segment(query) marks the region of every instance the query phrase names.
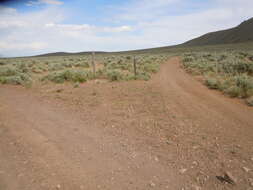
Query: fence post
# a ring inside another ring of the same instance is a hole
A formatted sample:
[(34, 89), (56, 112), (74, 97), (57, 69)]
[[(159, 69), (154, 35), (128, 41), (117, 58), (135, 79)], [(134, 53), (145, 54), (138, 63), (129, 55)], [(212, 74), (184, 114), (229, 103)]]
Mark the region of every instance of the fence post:
[(216, 75), (218, 72), (218, 65), (217, 61), (218, 61), (217, 57), (217, 53), (215, 52), (214, 56), (215, 54), (215, 69)]
[(135, 79), (137, 79), (137, 75), (136, 62), (136, 56), (134, 56), (133, 63), (134, 71)]
[(95, 77), (96, 72), (95, 63), (95, 52), (92, 52), (92, 64), (94, 79)]

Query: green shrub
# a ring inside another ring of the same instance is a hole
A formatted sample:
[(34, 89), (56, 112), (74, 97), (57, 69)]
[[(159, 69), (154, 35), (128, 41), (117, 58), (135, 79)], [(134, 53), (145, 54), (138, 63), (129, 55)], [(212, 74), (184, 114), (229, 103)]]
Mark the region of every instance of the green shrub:
[(185, 57), (183, 60), (184, 63), (192, 62), (194, 59), (195, 58), (189, 57)]
[(251, 98), (246, 99), (246, 104), (250, 106), (253, 106), (253, 96), (249, 97)]
[(252, 78), (248, 77), (250, 76), (244, 75), (238, 75), (240, 76), (236, 76), (235, 79), (237, 87), (241, 88), (242, 92), (241, 95), (244, 99), (245, 98), (249, 96), (251, 91), (253, 88), (253, 82)]
[(73, 87), (75, 88), (79, 88), (79, 83), (78, 82), (74, 84)]
[(159, 64), (158, 64), (152, 63), (154, 64), (144, 64), (144, 66), (143, 70), (150, 73), (154, 73), (158, 72), (159, 68)]
[(96, 77), (100, 78), (101, 77), (106, 77), (106, 71), (103, 67), (103, 69), (98, 69), (96, 72)]
[(3, 84), (9, 84), (20, 85), (18, 84), (22, 85), (23, 83), (23, 81), (20, 76), (9, 76), (5, 77), (1, 77), (0, 79), (0, 82)]
[(136, 79), (143, 80), (147, 81), (148, 80), (152, 77), (147, 73), (143, 72), (142, 73), (138, 73), (136, 77)]
[(40, 74), (38, 73), (43, 73), (43, 70), (42, 70), (38, 68), (32, 68), (32, 72), (35, 73)]
[(86, 62), (78, 62), (74, 63), (75, 68), (76, 67), (81, 67), (88, 68), (91, 66)]
[[(23, 85), (24, 85), (31, 82), (31, 78), (30, 78), (29, 74), (27, 74), (28, 71), (23, 68), (23, 66), (17, 68), (12, 65), (13, 66), (4, 66), (0, 67), (0, 83), (5, 84)], [(17, 65), (19, 65), (18, 63)]]
[(230, 96), (231, 97), (240, 97), (241, 93), (241, 89), (239, 87), (235, 86), (230, 86), (232, 87), (227, 88), (224, 92)]
[(22, 63), (18, 63), (20, 64), (17, 64), (16, 68), (20, 71), (18, 72), (27, 73), (29, 72), (29, 69), (28, 64)]
[[(223, 91), (224, 93), (226, 90), (227, 89), (234, 85), (234, 82), (229, 78), (220, 78), (219, 80), (219, 84), (218, 87), (219, 85), (219, 90)], [(213, 73), (214, 75), (215, 77), (215, 73)]]
[(15, 68), (11, 66), (2, 66), (4, 67), (0, 67), (0, 76), (10, 76), (17, 75), (18, 74), (18, 70)]
[(71, 68), (72, 67), (72, 63), (66, 62), (68, 63), (62, 63), (62, 66), (66, 68)]
[(124, 77), (124, 80), (128, 81), (132, 80), (136, 80), (136, 78), (134, 74), (132, 73), (128, 74), (127, 73)]
[(214, 78), (208, 78), (205, 80), (205, 84), (209, 87), (207, 88), (214, 89), (219, 89), (219, 86), (220, 84), (218, 80)]
[(249, 54), (246, 52), (238, 52), (239, 56), (241, 56), (241, 58), (244, 58), (248, 56)]
[(253, 96), (253, 62), (251, 62), (249, 58), (251, 55), (246, 52), (236, 52), (232, 51), (223, 53), (225, 52), (220, 53), (216, 52), (215, 54), (211, 53), (193, 53), (184, 55), (183, 64), (187, 71), (191, 71), (191, 73), (203, 74), (207, 76), (205, 83), (209, 88), (213, 89), (217, 89), (222, 91), (232, 97), (236, 97), (245, 98)]
[(56, 71), (64, 69), (64, 66), (63, 65), (58, 63), (53, 63), (55, 64), (51, 64), (49, 67), (49, 71)]
[(89, 71), (70, 70), (63, 70), (65, 71), (60, 71), (48, 74), (48, 75), (42, 78), (42, 81), (47, 80), (57, 83), (62, 83), (66, 81), (73, 82), (78, 82), (82, 83), (87, 81), (87, 80), (92, 78), (92, 73)]
[(18, 74), (20, 75), (6, 76), (1, 76), (0, 79), (0, 83), (5, 84), (21, 85), (27, 85), (31, 83), (31, 79), (28, 75), (22, 74)]
[(252, 74), (253, 72), (253, 63), (238, 61), (236, 62), (227, 62), (221, 63), (221, 66), (222, 72), (226, 73), (239, 74), (245, 73)]
[(253, 73), (253, 61), (252, 63), (248, 63), (248, 74), (252, 75)]
[(221, 56), (216, 60), (218, 61), (222, 61), (228, 58), (226, 57), (228, 56), (221, 54), (223, 55), (219, 55)]
[(110, 81), (118, 81), (123, 79), (123, 77), (122, 73), (116, 70), (111, 70), (107, 71), (107, 77), (108, 77)]

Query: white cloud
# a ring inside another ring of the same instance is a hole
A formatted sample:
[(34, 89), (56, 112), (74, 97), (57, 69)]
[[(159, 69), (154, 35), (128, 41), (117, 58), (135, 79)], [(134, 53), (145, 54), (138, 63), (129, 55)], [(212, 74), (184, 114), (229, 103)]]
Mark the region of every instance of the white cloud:
[(35, 1), (30, 1), (27, 3), (26, 4), (27, 6), (31, 6), (43, 4), (54, 5), (61, 5), (64, 3), (62, 1), (56, 0), (39, 0)]
[(125, 26), (113, 27), (106, 27), (102, 28), (102, 31), (107, 32), (116, 32), (114, 33), (121, 32), (126, 32), (133, 31), (133, 28), (131, 26), (123, 25)]
[(84, 31), (101, 32), (106, 32), (111, 33), (124, 32), (133, 31), (133, 28), (130, 26), (126, 25), (115, 27), (100, 27), (94, 26), (87, 24), (62, 24), (49, 23), (45, 24), (45, 27), (53, 29), (57, 29), (63, 31)]
[(44, 25), (46, 26), (44, 27), (52, 28), (56, 28), (64, 30), (86, 30), (91, 29), (91, 26), (87, 24), (79, 24), (81, 25), (75, 24), (58, 24), (52, 23), (48, 23)]
[[(153, 1), (147, 0), (132, 0), (131, 3), (128, 2), (124, 5), (120, 7), (116, 7), (114, 8), (119, 10), (119, 14), (118, 14), (114, 17), (115, 21), (120, 20), (139, 20), (143, 19), (147, 20), (148, 19), (152, 19), (165, 14), (167, 13), (166, 9), (169, 7), (172, 7), (172, 5), (181, 3), (183, 1), (181, 0), (157, 0)], [(172, 8), (176, 9), (176, 6)]]
[[(135, 29), (140, 33), (139, 37), (149, 42), (149, 47), (154, 46), (162, 46), (182, 43), (195, 37), (197, 37), (208, 32), (234, 27), (241, 22), (253, 16), (252, 12), (253, 2), (252, 0), (215, 0), (206, 5), (204, 1), (200, 7), (200, 2), (196, 3), (185, 0), (159, 0), (155, 2), (146, 0), (141, 0), (137, 1), (133, 1), (133, 3), (124, 7), (114, 18), (118, 22), (126, 22), (130, 21), (135, 23)], [(195, 11), (187, 11), (191, 9)]]
[(14, 27), (23, 27), (27, 25), (27, 23), (22, 21), (15, 20), (11, 21), (0, 20), (0, 29)]
[(9, 42), (11, 43), (4, 42), (0, 42), (0, 49), (5, 50), (12, 50), (10, 51), (15, 50), (39, 50), (47, 47), (47, 44), (43, 42), (39, 42), (23, 43), (17, 43)]
[(2, 6), (0, 6), (0, 15), (7, 15), (11, 14), (16, 13), (16, 9)]
[(189, 1), (183, 0), (157, 0), (156, 2), (147, 0), (131, 0), (131, 3), (121, 7), (114, 7), (114, 15), (111, 15), (113, 25), (112, 24), (104, 25), (89, 24), (85, 23), (79, 24), (66, 24), (64, 22), (68, 16), (68, 12), (60, 6), (47, 7), (39, 11), (21, 13), (12, 8), (0, 7), (0, 54), (15, 56), (32, 55), (49, 52), (62, 51), (74, 52), (96, 50), (113, 51), (154, 47), (178, 44), (208, 32), (232, 27), (253, 16), (252, 14), (253, 0), (215, 0), (209, 5), (202, 8), (195, 9), (196, 2), (191, 8), (195, 11), (183, 11), (179, 9), (189, 4)]
[(2, 29), (12, 27), (21, 27), (27, 24), (21, 19), (22, 20), (15, 18), (12, 17), (15, 15), (17, 15), (17, 13), (16, 9), (13, 8), (3, 7), (0, 6), (0, 29)]
[[(11, 56), (33, 55), (36, 54), (54, 51), (78, 51), (94, 49), (105, 49), (112, 50), (117, 44), (109, 42), (117, 39), (114, 35), (118, 35), (118, 42), (122, 37), (121, 33), (124, 34), (133, 30), (132, 26), (124, 25), (112, 27), (110, 26), (98, 26), (86, 24), (62, 24), (67, 14), (63, 9), (56, 7), (51, 8), (47, 8), (40, 11), (27, 13), (21, 13), (14, 11), (10, 14), (0, 14), (0, 27), (1, 31), (0, 36), (0, 53)], [(107, 36), (102, 37), (105, 33)]]

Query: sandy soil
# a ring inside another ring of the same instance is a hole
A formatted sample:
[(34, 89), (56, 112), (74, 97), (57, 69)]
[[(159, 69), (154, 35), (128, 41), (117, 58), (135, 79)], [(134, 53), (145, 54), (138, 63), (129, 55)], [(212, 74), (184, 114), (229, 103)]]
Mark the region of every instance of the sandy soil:
[[(14, 86), (0, 86), (0, 190), (47, 190), (61, 189), (65, 190), (92, 189), (124, 189), (155, 189), (188, 190), (240, 189), (247, 190), (253, 189), (253, 109), (245, 105), (239, 100), (231, 99), (218, 92), (210, 90), (180, 68), (180, 58), (173, 58), (161, 66), (161, 70), (150, 81), (110, 82), (97, 80), (83, 84), (78, 88), (74, 88), (71, 84), (59, 85), (50, 84), (27, 89)], [(227, 181), (225, 175), (229, 176)]]

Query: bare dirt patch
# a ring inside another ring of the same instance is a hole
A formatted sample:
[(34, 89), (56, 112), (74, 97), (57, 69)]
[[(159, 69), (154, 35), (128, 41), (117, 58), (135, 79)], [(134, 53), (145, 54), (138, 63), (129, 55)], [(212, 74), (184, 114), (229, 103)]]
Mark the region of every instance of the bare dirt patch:
[[(27, 90), (21, 87), (0, 86), (0, 154), (1, 158), (0, 169), (0, 187), (13, 190), (18, 189), (180, 189), (252, 189), (253, 169), (253, 127), (253, 110), (236, 100), (225, 97), (219, 93), (208, 89), (181, 69), (179, 58), (173, 58), (161, 66), (160, 72), (152, 77), (151, 81), (112, 82), (100, 81), (93, 81), (82, 84), (77, 89), (70, 85), (54, 85), (50, 84)], [(230, 183), (219, 180), (219, 176), (223, 176), (227, 173), (231, 174), (236, 182)]]

